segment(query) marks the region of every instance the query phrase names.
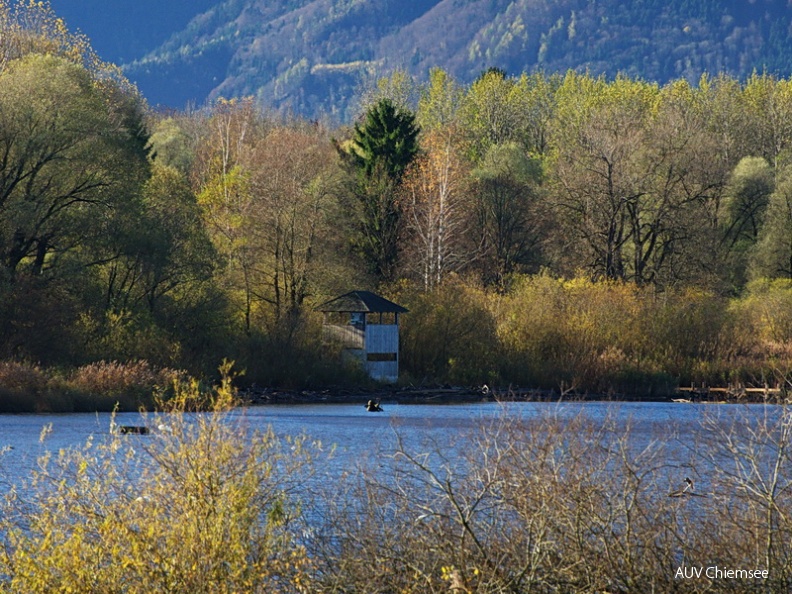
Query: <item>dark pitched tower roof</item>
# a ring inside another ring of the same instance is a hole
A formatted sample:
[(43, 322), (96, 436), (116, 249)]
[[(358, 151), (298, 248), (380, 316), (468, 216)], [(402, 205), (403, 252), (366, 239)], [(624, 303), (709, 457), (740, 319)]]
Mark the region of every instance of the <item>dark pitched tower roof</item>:
[(374, 293), (367, 291), (353, 291), (325, 302), (316, 308), (318, 311), (327, 312), (355, 312), (378, 313), (404, 313), (409, 310)]

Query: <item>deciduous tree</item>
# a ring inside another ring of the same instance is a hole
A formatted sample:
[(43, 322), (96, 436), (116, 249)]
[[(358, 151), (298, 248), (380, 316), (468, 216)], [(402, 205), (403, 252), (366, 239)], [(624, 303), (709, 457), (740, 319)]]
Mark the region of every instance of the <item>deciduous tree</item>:
[(23, 268), (38, 274), (55, 263), (55, 258), (78, 248), (85, 253), (92, 239), (107, 233), (106, 222), (134, 196), (137, 187), (147, 172), (145, 153), (137, 136), (139, 130), (130, 130), (127, 116), (113, 111), (114, 106), (85, 69), (66, 60), (52, 56), (31, 55), (10, 63), (0, 77), (0, 252), (4, 268), (11, 277)]
[(405, 232), (403, 252), (407, 269), (411, 269), (420, 278), (425, 291), (440, 285), (449, 273), (459, 270), (473, 259), (476, 246), (469, 241), (471, 222), (471, 203), (465, 184), (466, 167), (449, 137), (435, 131), (424, 139), (424, 153), (416, 159), (406, 175), (401, 192), (402, 209), (405, 214)]
[(774, 174), (768, 162), (763, 157), (745, 157), (740, 161), (730, 177), (724, 196), (722, 214), (720, 221), (722, 232), (720, 255), (723, 263), (723, 278), (736, 290), (746, 282), (746, 269), (750, 253), (759, 239), (765, 219), (765, 215), (774, 186)]
[(525, 87), (522, 83), (506, 76), (504, 72), (498, 69), (491, 69), (484, 72), (468, 89), (461, 104), (461, 117), (463, 130), (467, 133), (470, 156), (475, 161), (481, 159), (492, 145), (501, 144), (511, 141), (521, 141), (527, 115)]
[(778, 173), (775, 189), (769, 198), (765, 217), (766, 221), (761, 230), (756, 244), (752, 249), (750, 256), (749, 276), (756, 278), (764, 277), (792, 279), (792, 178), (788, 167)]
[(250, 240), (254, 198), (250, 186), (250, 171), (243, 166), (242, 159), (269, 129), (269, 123), (255, 108), (250, 99), (220, 101), (215, 107), (206, 123), (208, 131), (198, 146), (192, 176), (206, 227), (223, 265), (217, 280), (233, 305), (235, 322), (241, 321), (242, 328), (249, 334), (252, 328), (252, 317), (262, 301), (257, 296), (255, 269), (258, 256), (255, 243)]
[(628, 244), (632, 236), (631, 216), (646, 195), (645, 178), (646, 172), (641, 169), (640, 155), (646, 140), (647, 119), (656, 95), (656, 87), (620, 79), (609, 85), (605, 80), (570, 74), (559, 91), (559, 115), (554, 139), (557, 149), (554, 171), (556, 199), (563, 219), (570, 223), (567, 233), (581, 243), (587, 254), (585, 264), (595, 276), (611, 279), (630, 278)]
[(253, 268), (260, 283), (256, 290), (261, 299), (270, 304), (276, 321), (299, 312), (307, 298), (317, 290), (318, 280), (325, 270), (335, 267), (328, 259), (343, 260), (336, 249), (336, 238), (331, 227), (339, 228), (332, 221), (336, 212), (337, 172), (329, 139), (319, 131), (279, 125), (272, 130), (245, 159), (245, 165), (251, 172), (251, 192), (254, 200), (249, 233), (259, 255)]
[(116, 242), (120, 253), (108, 266), (108, 298), (113, 309), (123, 310), (143, 304), (153, 314), (159, 301), (190, 284), (208, 280), (216, 263), (216, 255), (204, 227), (197, 201), (184, 175), (171, 167), (154, 165), (151, 177), (143, 187), (143, 201), (141, 210), (135, 221), (129, 221), (127, 229), (119, 229), (126, 241)]
[(548, 237), (551, 212), (540, 203), (539, 184), (541, 176), (541, 166), (537, 160), (529, 158), (521, 147), (515, 143), (492, 146), (478, 168), (474, 171), (472, 192), (476, 221), (473, 231), (477, 234), (479, 253), (478, 262), (484, 282), (503, 288), (508, 276), (516, 272), (529, 272), (532, 264), (535, 271), (541, 261), (540, 246)]

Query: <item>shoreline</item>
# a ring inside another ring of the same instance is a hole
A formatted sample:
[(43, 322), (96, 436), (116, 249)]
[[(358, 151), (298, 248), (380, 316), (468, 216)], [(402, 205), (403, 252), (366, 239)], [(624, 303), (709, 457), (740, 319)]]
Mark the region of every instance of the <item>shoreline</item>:
[(640, 402), (695, 404), (784, 404), (790, 402), (777, 398), (764, 398), (757, 394), (724, 394), (720, 389), (693, 393), (683, 388), (668, 396), (651, 395), (645, 396), (622, 394), (562, 392), (557, 390), (527, 389), (522, 388), (502, 390), (483, 387), (444, 386), (440, 387), (365, 388), (354, 389), (328, 388), (311, 390), (259, 388), (255, 387), (239, 391), (239, 397), (245, 406), (291, 405), (300, 404), (366, 404), (370, 399), (383, 404), (418, 404), (435, 405), (495, 402)]
[(562, 393), (554, 390), (527, 389), (493, 390), (454, 386), (424, 388), (362, 388), (358, 390), (342, 389), (295, 390), (257, 389), (240, 390), (239, 395), (245, 405), (256, 406), (306, 404), (364, 404), (369, 400), (394, 404), (456, 404), (486, 402), (556, 402), (560, 401), (577, 402), (611, 401), (616, 402), (672, 402), (672, 397), (643, 397), (623, 395)]

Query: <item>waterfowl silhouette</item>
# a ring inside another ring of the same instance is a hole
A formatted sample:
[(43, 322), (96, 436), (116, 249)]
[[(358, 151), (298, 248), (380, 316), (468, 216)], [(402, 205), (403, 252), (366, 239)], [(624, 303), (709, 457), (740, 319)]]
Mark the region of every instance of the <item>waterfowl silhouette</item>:
[(669, 493), (669, 497), (682, 497), (689, 496), (702, 497), (706, 497), (706, 495), (701, 494), (694, 492), (694, 484), (692, 479), (688, 477), (684, 477), (685, 485), (681, 490), (674, 491)]
[(382, 412), (383, 410), (379, 403), (372, 400), (369, 400), (366, 405), (366, 410), (369, 412)]

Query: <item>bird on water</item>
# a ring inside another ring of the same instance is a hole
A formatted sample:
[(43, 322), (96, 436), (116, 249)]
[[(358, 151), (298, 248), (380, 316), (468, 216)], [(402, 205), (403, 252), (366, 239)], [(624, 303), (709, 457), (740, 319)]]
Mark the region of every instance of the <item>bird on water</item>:
[(694, 484), (692, 479), (688, 477), (684, 477), (685, 485), (681, 490), (674, 491), (669, 493), (669, 497), (683, 497), (687, 496), (706, 497), (706, 495), (701, 494), (694, 492)]

